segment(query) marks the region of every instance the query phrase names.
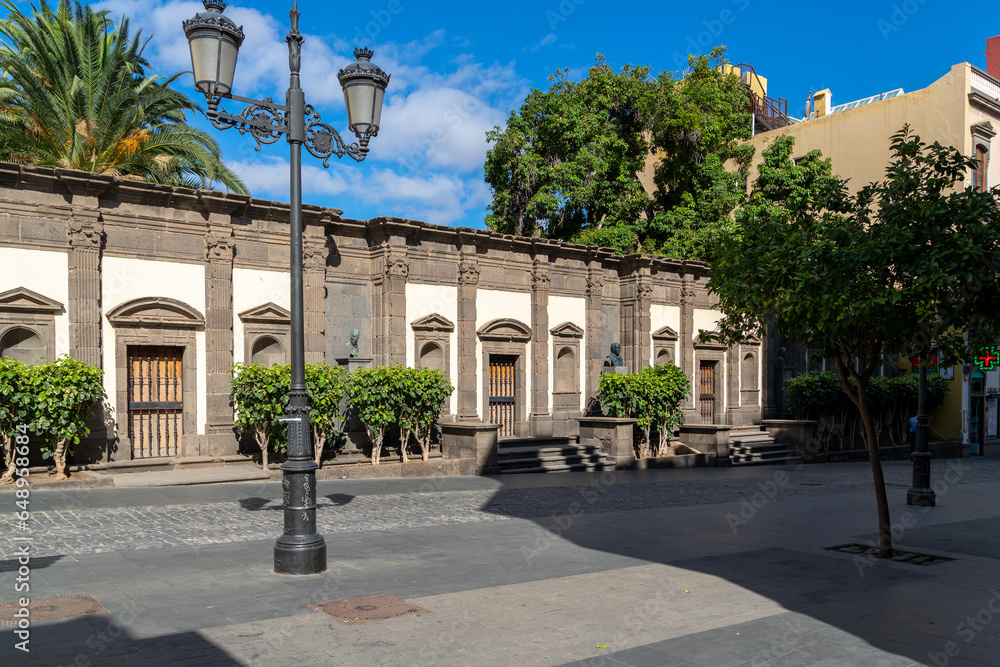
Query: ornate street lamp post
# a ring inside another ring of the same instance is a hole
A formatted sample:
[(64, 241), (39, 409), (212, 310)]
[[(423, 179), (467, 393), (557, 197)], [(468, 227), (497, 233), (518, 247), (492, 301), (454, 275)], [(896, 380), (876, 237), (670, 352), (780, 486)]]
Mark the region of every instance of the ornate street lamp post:
[[(308, 416), (309, 408), (305, 380), (303, 300), (301, 157), (303, 146), (328, 167), (329, 158), (349, 156), (360, 163), (367, 156), (369, 140), (378, 134), (384, 91), (391, 77), (369, 61), (373, 53), (367, 49), (355, 50), (356, 61), (338, 73), (344, 92), (350, 130), (356, 134), (359, 143), (345, 144), (338, 131), (323, 122), (312, 106), (306, 105), (299, 77), (303, 38), (298, 29), (299, 13), (295, 2), (290, 13), (292, 27), (286, 38), (289, 50), (290, 84), (284, 106), (269, 99), (255, 100), (231, 94), (239, 48), (244, 40), (243, 30), (222, 13), (227, 5), (221, 0), (204, 0), (205, 11), (182, 24), (190, 46), (196, 89), (207, 97), (209, 119), (217, 129), (235, 128), (242, 134), (250, 133), (256, 142), (256, 151), (285, 135), (290, 146), (291, 365), (290, 402), (285, 420), (288, 425), (287, 462), (281, 466), (283, 473), (284, 534), (277, 539), (274, 550), (275, 572), (289, 574), (315, 574), (326, 570), (326, 543), (316, 531), (316, 498), (315, 469)], [(250, 105), (234, 116), (218, 106), (224, 97)]]

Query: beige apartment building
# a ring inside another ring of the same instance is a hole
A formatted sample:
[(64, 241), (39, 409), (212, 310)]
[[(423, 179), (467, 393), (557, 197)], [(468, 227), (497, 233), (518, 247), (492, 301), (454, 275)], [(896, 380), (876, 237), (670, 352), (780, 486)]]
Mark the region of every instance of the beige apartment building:
[[(906, 93), (900, 89), (883, 92), (861, 100), (834, 105), (834, 91), (827, 89), (811, 95), (806, 117), (801, 120), (790, 119), (786, 126), (771, 130), (759, 127), (752, 141), (757, 148), (756, 165), (761, 161), (760, 153), (777, 135), (795, 136), (795, 156), (817, 150), (830, 159), (835, 173), (849, 180), (849, 187), (856, 191), (870, 182), (882, 179), (890, 158), (890, 138), (906, 124), (927, 143), (942, 142), (978, 159), (978, 169), (969, 174), (966, 184), (988, 189), (1000, 185), (1000, 169), (993, 159), (1000, 151), (1000, 36), (988, 40), (988, 63), (986, 72), (966, 62), (956, 64), (943, 76), (924, 89)], [(959, 440), (969, 445), (972, 454), (1000, 455), (1000, 432), (998, 428), (998, 395), (1000, 391), (1000, 370), (984, 371), (971, 364), (938, 371), (952, 381), (952, 388), (945, 402), (932, 416), (932, 438)], [(786, 361), (789, 368), (776, 371), (785, 374), (821, 367), (822, 359), (811, 359), (807, 350), (805, 358)], [(775, 403), (764, 406), (765, 415), (780, 405), (780, 391), (774, 391)], [(761, 93), (767, 95), (765, 79)]]

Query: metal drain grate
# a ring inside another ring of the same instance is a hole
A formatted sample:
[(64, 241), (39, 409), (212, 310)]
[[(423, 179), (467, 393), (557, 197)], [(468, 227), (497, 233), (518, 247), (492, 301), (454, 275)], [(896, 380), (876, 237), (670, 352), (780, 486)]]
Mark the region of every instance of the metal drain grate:
[[(89, 615), (106, 614), (110, 613), (102, 605), (89, 595), (79, 595), (42, 599), (31, 599), (28, 606), (30, 622), (52, 621)], [(17, 625), (18, 619), (13, 615), (21, 609), (18, 601), (0, 606), (0, 626), (8, 626)]]
[(347, 625), (355, 625), (394, 618), (426, 614), (431, 612), (408, 602), (385, 594), (374, 594), (364, 596), (307, 604), (307, 607), (325, 614)]
[[(893, 554), (888, 560), (916, 565), (928, 566), (957, 560), (953, 558), (894, 549)], [(879, 547), (862, 544), (846, 544), (827, 548), (828, 550), (874, 558), (879, 558)]]

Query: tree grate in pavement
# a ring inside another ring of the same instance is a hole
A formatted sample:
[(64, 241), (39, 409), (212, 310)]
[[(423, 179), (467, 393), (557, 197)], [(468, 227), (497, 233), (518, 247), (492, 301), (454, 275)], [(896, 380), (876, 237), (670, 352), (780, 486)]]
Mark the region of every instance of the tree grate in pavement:
[(347, 625), (355, 625), (394, 618), (427, 614), (431, 612), (401, 599), (384, 594), (373, 594), (364, 596), (306, 604), (307, 607), (325, 614)]
[[(916, 565), (926, 566), (939, 564), (956, 560), (957, 559), (948, 557), (894, 549), (889, 560)], [(853, 543), (825, 548), (828, 550), (874, 558), (879, 558), (879, 547), (870, 545)]]
[[(29, 613), (28, 620), (34, 622), (51, 621), (90, 615), (106, 614), (110, 613), (102, 605), (89, 595), (84, 594), (62, 597), (30, 600), (27, 608)], [(22, 609), (18, 601), (0, 606), (0, 626), (12, 626), (17, 624), (20, 619), (14, 615)]]

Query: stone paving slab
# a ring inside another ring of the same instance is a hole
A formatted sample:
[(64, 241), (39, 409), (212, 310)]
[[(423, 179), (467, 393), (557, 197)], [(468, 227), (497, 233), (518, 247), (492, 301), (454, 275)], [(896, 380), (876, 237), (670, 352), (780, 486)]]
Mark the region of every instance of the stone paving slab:
[(163, 486), (181, 486), (230, 482), (241, 482), (271, 479), (271, 473), (259, 468), (247, 466), (185, 468), (166, 471), (122, 473), (108, 475), (113, 479), (113, 485), (118, 488), (154, 487)]
[[(836, 468), (789, 472), (790, 482), (747, 512), (754, 487), (775, 475), (726, 479), (736, 492), (730, 502), (717, 502), (698, 478), (663, 488), (663, 478), (611, 486), (581, 513), (569, 510), (590, 484), (492, 489), (490, 497), (472, 502), (484, 489), (414, 493), (412, 487), (352, 494), (365, 487), (334, 486), (342, 496), (321, 511), (334, 514), (371, 505), (393, 526), (355, 521), (349, 531), (328, 533), (330, 571), (311, 577), (276, 576), (270, 569), (274, 531), (268, 539), (132, 549), (127, 538), (112, 540), (106, 553), (90, 553), (91, 528), (63, 536), (75, 550), (32, 562), (32, 594), (38, 597), (91, 593), (112, 614), (33, 626), (32, 656), (15, 654), (10, 633), (0, 632), (0, 664), (86, 664), (529, 665), (765, 665), (1000, 665), (1000, 613), (969, 633), (968, 619), (985, 618), (1000, 574), (998, 554), (983, 554), (973, 529), (990, 530), (1000, 515), (1000, 506), (982, 500), (995, 497), (1000, 488), (995, 465), (974, 463), (939, 494), (939, 507), (924, 511), (905, 507), (905, 487), (890, 487), (891, 510), (901, 529), (896, 546), (948, 552), (959, 560), (927, 567), (887, 562), (865, 563), (823, 547), (867, 539), (874, 516), (873, 498), (858, 472)], [(306, 603), (374, 593), (394, 595), (432, 611), (427, 615), (348, 627), (305, 608)], [(108, 489), (87, 500), (140, 522), (154, 509), (183, 524), (191, 506), (174, 503), (176, 495), (132, 508), (98, 502), (100, 496), (145, 491)], [(244, 509), (238, 501), (256, 498), (233, 485), (215, 489), (190, 488), (196, 498), (211, 493), (243, 511), (224, 524), (282, 515), (280, 511)], [(431, 521), (439, 512), (460, 506), (490, 519), (463, 522)], [(825, 492), (791, 485), (826, 473)], [(10, 582), (11, 563), (0, 566), (0, 582)], [(12, 587), (2, 584), (0, 602), (13, 600)], [(96, 521), (94, 511), (82, 508), (79, 519)], [(508, 493), (521, 493), (525, 502), (517, 504)]]

